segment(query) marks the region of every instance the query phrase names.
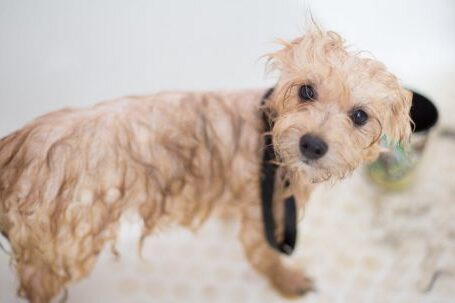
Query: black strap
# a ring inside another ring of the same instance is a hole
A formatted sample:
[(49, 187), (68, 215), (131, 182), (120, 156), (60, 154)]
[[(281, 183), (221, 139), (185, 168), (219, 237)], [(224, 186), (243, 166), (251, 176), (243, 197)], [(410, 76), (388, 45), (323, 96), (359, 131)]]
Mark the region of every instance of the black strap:
[[(274, 163), (275, 155), (272, 137), (270, 132), (274, 126), (264, 110), (262, 113), (265, 134), (264, 141), (264, 149), (261, 170), (262, 170), (261, 187), (262, 211), (265, 235), (268, 242), (271, 247), (285, 254), (291, 255), (295, 247), (297, 234), (297, 215), (296, 202), (293, 196), (288, 197), (284, 202), (284, 232), (283, 239), (280, 243), (275, 237), (275, 220), (273, 214), (273, 197), (278, 166)], [(273, 92), (273, 87), (267, 91), (267, 93), (263, 96), (261, 105), (263, 105)], [(289, 184), (284, 185), (289, 187)]]

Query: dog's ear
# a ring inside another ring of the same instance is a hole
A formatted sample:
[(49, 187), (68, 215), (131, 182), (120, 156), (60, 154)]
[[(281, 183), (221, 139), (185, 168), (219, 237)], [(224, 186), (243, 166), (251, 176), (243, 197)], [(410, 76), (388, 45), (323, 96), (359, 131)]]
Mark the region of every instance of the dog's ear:
[(292, 70), (295, 64), (294, 60), (295, 58), (295, 48), (298, 44), (302, 42), (305, 37), (301, 36), (289, 42), (285, 40), (280, 39), (276, 40), (277, 44), (281, 45), (282, 47), (281, 49), (275, 52), (266, 54), (264, 57), (267, 59), (267, 72), (275, 71)]
[(383, 129), (388, 141), (393, 144), (401, 144), (405, 146), (409, 143), (412, 130), (412, 121), (410, 117), (410, 110), (412, 103), (412, 93), (409, 91), (401, 88), (391, 104), (388, 104), (387, 109), (385, 114), (386, 118), (384, 122)]
[(267, 66), (269, 71), (277, 70), (281, 72), (291, 73), (294, 71), (299, 71), (306, 66), (315, 64), (319, 66), (321, 61), (322, 62), (334, 55), (338, 56), (346, 56), (347, 53), (344, 47), (344, 41), (341, 36), (334, 32), (330, 31), (326, 32), (315, 26), (314, 29), (291, 41), (278, 40), (277, 42), (283, 47), (279, 50), (265, 55), (268, 62)]

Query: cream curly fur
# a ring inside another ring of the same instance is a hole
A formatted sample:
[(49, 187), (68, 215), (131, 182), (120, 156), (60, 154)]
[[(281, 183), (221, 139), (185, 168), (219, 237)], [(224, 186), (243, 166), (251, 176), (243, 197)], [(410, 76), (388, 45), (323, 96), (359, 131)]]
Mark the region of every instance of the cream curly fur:
[[(344, 177), (361, 163), (378, 157), (379, 149), (378, 139), (384, 134), (396, 141), (407, 141), (410, 131), (409, 116), (410, 96), (380, 62), (346, 50), (342, 39), (336, 33), (314, 30), (291, 42), (285, 42), (282, 50), (269, 55), (271, 66), (279, 71), (280, 76), (274, 92), (264, 108), (259, 108), (264, 89), (227, 92), (170, 92), (141, 97), (128, 97), (102, 103), (88, 109), (65, 109), (41, 117), (0, 141), (0, 230), (10, 241), (13, 253), (12, 261), (20, 281), (19, 294), (32, 302), (49, 302), (70, 282), (83, 278), (91, 271), (100, 252), (107, 242), (115, 241), (120, 217), (127, 211), (136, 211), (143, 220), (143, 238), (160, 225), (179, 224), (195, 229), (217, 208), (235, 210), (242, 222), (240, 237), (250, 263), (260, 272), (284, 295), (293, 296), (305, 293), (312, 287), (304, 275), (285, 266), (277, 253), (268, 246), (264, 238), (260, 208), (259, 185), (263, 137), (261, 110), (266, 110), (275, 124), (272, 133), (281, 168), (292, 179), (290, 192), (283, 192), (278, 182), (276, 204), (281, 201), (280, 197), (290, 194), (295, 195), (301, 208), (305, 204), (315, 183)], [(299, 138), (306, 133), (315, 133), (327, 142), (329, 149), (325, 156), (312, 164), (303, 163), (299, 148)], [(364, 127), (355, 127), (348, 116), (353, 107), (362, 107), (371, 117)], [(303, 84), (311, 84), (317, 91), (317, 101), (302, 103), (298, 98), (298, 88)], [(281, 207), (276, 207), (279, 217)]]

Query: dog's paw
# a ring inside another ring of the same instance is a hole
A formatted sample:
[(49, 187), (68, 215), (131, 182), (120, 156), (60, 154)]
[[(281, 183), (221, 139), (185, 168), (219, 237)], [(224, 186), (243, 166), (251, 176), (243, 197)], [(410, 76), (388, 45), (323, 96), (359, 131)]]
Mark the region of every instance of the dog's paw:
[(312, 280), (308, 278), (301, 272), (289, 269), (283, 268), (275, 273), (275, 274), (272, 278), (272, 283), (277, 290), (284, 296), (289, 298), (293, 298), (305, 295), (307, 293), (315, 290)]

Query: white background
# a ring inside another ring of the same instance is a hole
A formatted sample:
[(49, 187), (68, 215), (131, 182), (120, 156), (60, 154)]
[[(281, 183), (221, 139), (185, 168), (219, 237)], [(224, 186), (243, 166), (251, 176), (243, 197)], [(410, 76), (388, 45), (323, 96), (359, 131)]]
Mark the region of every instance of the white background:
[(101, 0), (68, 1), (0, 0), (0, 136), (5, 135), (40, 114), (66, 106), (87, 106), (102, 100), (132, 94), (141, 94), (170, 89), (211, 89), (267, 86), (274, 82), (264, 76), (264, 62), (260, 56), (278, 47), (272, 42), (277, 38), (291, 39), (303, 33), (309, 9), (323, 27), (340, 32), (355, 49), (368, 50), (381, 60), (407, 84), (424, 91), (426, 82), (455, 78), (455, 0), (375, 1), (336, 1), (320, 0), (316, 1), (250, 0), (161, 1), (143, 0), (139, 1)]

